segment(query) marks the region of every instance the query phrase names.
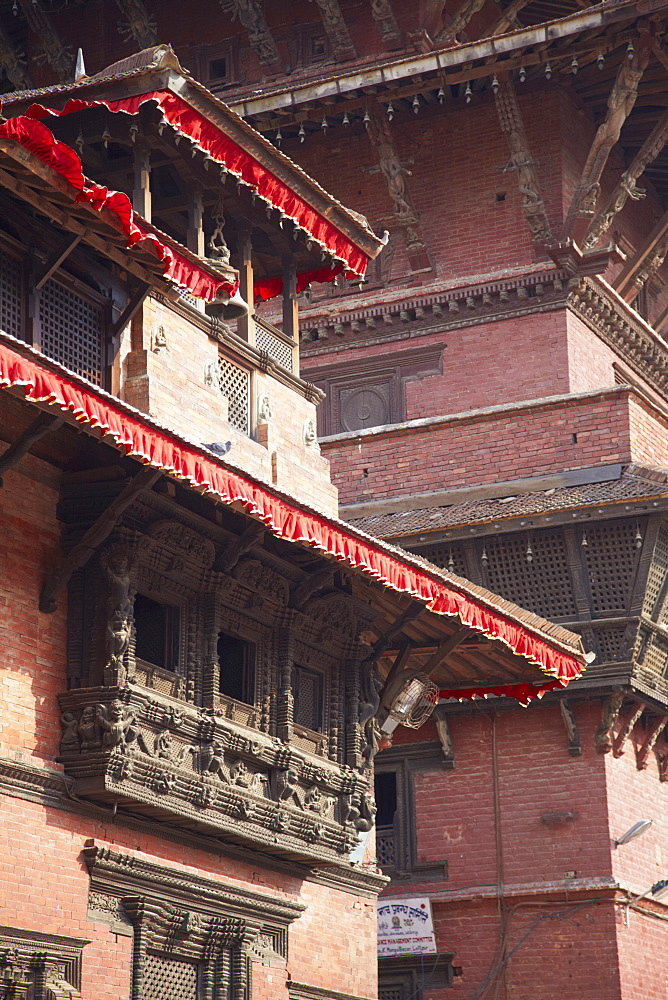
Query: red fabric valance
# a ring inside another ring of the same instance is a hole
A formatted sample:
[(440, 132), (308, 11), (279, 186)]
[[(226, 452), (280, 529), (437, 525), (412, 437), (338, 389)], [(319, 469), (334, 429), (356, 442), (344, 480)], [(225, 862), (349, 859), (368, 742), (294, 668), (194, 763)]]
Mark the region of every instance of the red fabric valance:
[[(151, 101), (156, 102), (169, 123), (187, 136), (203, 151), (228, 170), (234, 176), (252, 187), (263, 200), (292, 220), (308, 233), (309, 237), (323, 249), (344, 261), (340, 267), (320, 269), (318, 273), (330, 276), (304, 280), (303, 287), (311, 280), (330, 281), (345, 268), (347, 277), (364, 277), (369, 259), (368, 255), (330, 221), (250, 154), (183, 99), (169, 90), (160, 90), (119, 100), (100, 100), (90, 101), (69, 99), (62, 110), (53, 110), (37, 103), (28, 107), (27, 116), (38, 120), (50, 115), (61, 116), (96, 106), (105, 106), (109, 111), (137, 114), (142, 104)], [(269, 298), (271, 294), (262, 294), (263, 299)]]
[(97, 210), (107, 209), (118, 219), (118, 227), (124, 234), (129, 248), (141, 243), (151, 249), (163, 265), (163, 275), (195, 296), (212, 302), (221, 291), (232, 297), (240, 285), (227, 279), (218, 279), (172, 247), (166, 245), (140, 223), (135, 215), (129, 198), (122, 192), (111, 191), (86, 179), (78, 156), (70, 147), (56, 139), (44, 124), (31, 118), (20, 116), (6, 121), (0, 125), (0, 136), (13, 140), (28, 150), (62, 177), (79, 192), (76, 201), (87, 201)]
[(54, 371), (40, 363), (38, 352), (25, 348), (36, 360), (0, 343), (0, 387), (22, 387), (27, 399), (46, 402), (74, 415), (76, 419), (107, 434), (126, 453), (208, 492), (225, 503), (241, 502), (250, 513), (260, 518), (276, 536), (291, 541), (305, 543), (341, 560), (382, 582), (388, 588), (423, 601), (431, 612), (460, 618), (461, 622), (493, 639), (501, 641), (513, 651), (539, 667), (550, 680), (549, 685), (511, 685), (441, 693), (442, 697), (469, 697), (486, 693), (505, 694), (527, 704), (534, 697), (540, 697), (548, 687), (564, 687), (583, 673), (583, 664), (577, 657), (559, 649), (514, 620), (385, 550), (381, 544), (359, 535), (347, 525), (301, 507), (191, 445), (171, 433), (150, 425), (140, 414), (72, 374), (53, 363)]

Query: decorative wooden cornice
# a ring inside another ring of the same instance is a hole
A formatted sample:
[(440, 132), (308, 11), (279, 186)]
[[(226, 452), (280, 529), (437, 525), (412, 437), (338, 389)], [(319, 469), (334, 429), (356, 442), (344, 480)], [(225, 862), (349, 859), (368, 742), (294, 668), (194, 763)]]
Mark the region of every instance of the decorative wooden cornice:
[(355, 309), (345, 310), (344, 301), (335, 300), (339, 308), (332, 310), (332, 300), (320, 304), (321, 312), (315, 307), (301, 317), (302, 332), (301, 351), (303, 357), (326, 355), (348, 348), (350, 339), (358, 346), (386, 343), (413, 338), (417, 333), (456, 329), (563, 307), (566, 299), (566, 273), (561, 270), (550, 269), (422, 294), (391, 301), (384, 294), (383, 299), (367, 306), (359, 305)]
[(606, 343), (625, 361), (634, 372), (651, 383), (652, 387), (664, 398), (668, 398), (668, 346), (636, 312), (629, 307), (599, 279), (583, 278), (570, 289), (567, 300), (568, 307), (577, 315)]
[(504, 172), (516, 171), (523, 211), (534, 243), (541, 246), (552, 241), (552, 234), (540, 188), (535, 166), (536, 161), (532, 157), (515, 90), (509, 75), (504, 73), (493, 88), (496, 106), (500, 124), (508, 142), (510, 153), (510, 160), (503, 168)]

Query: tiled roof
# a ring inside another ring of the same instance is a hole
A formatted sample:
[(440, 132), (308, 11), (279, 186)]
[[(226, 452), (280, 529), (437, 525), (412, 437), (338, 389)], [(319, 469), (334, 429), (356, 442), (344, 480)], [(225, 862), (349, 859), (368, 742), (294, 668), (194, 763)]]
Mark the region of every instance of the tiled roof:
[(499, 498), (464, 501), (444, 506), (430, 507), (351, 519), (350, 524), (380, 538), (393, 539), (420, 533), (429, 533), (459, 526), (507, 520), (524, 515), (528, 516), (600, 505), (611, 505), (630, 500), (668, 496), (668, 469), (630, 465), (624, 469), (621, 477), (615, 480), (525, 493)]

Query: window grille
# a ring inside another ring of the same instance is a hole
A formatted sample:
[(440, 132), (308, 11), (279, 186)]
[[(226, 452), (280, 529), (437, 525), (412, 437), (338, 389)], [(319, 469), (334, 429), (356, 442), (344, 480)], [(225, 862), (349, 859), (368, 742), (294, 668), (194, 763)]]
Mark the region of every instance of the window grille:
[(636, 535), (637, 529), (635, 521), (619, 524), (587, 527), (586, 532), (587, 545), (582, 547), (584, 552), (589, 576), (593, 611), (598, 612), (627, 609), (630, 598), (630, 593), (638, 551), (636, 547)]
[(462, 545), (444, 543), (426, 548), (418, 548), (410, 550), (415, 554), (424, 558), (432, 562), (437, 566), (450, 571), (459, 576), (466, 577), (467, 573), (464, 551)]
[[(540, 532), (530, 537), (526, 533), (494, 537), (486, 540), (488, 585), (491, 590), (528, 609), (549, 619), (570, 617), (576, 613), (571, 581), (564, 541), (560, 531)], [(531, 562), (526, 558), (529, 544), (531, 548)]]
[(657, 610), (657, 604), (668, 569), (668, 532), (664, 526), (659, 532), (654, 550), (652, 562), (649, 570), (645, 594), (644, 613), (653, 618)]
[(659, 636), (653, 636), (650, 641), (643, 661), (643, 666), (648, 669), (661, 676), (665, 673), (668, 662), (668, 643)]
[(625, 633), (625, 626), (602, 629), (597, 629), (596, 634), (600, 651), (600, 663), (613, 662), (618, 660), (622, 649), (622, 644)]
[(83, 297), (53, 280), (48, 280), (41, 291), (39, 313), (41, 333), (41, 348), (44, 353), (69, 369), (99, 385), (102, 381), (102, 350), (103, 310), (101, 306)]
[(249, 434), (250, 396), (250, 377), (249, 372), (232, 363), (227, 358), (220, 356), (218, 363), (219, 380), (221, 393), (228, 398), (228, 418), (230, 425), (244, 433)]
[(313, 731), (319, 731), (322, 726), (322, 711), (323, 691), (322, 676), (314, 672), (301, 667), (295, 667), (293, 671), (294, 711), (294, 720), (297, 725), (302, 726)]
[(21, 262), (2, 250), (0, 254), (0, 329), (9, 334), (20, 339), (24, 339), (24, 318), (22, 268)]
[(168, 959), (155, 955), (148, 954), (143, 967), (142, 988), (142, 997), (146, 1000), (173, 1000), (177, 997), (181, 1000), (198, 1000), (198, 966), (192, 963)]
[(401, 987), (387, 987), (379, 986), (379, 1000), (405, 1000), (405, 990)]
[(261, 324), (255, 322), (255, 341), (257, 349), (264, 352), (280, 366), (291, 372), (293, 371), (293, 357), (292, 346), (273, 334)]
[(393, 827), (377, 827), (376, 834), (376, 854), (378, 866), (383, 870), (396, 867), (395, 834)]

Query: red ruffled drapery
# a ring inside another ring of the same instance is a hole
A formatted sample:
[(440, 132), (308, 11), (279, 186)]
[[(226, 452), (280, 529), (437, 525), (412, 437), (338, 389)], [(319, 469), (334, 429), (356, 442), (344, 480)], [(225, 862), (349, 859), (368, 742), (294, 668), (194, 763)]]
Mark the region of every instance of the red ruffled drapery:
[(522, 625), (454, 587), (409, 564), (335, 520), (304, 509), (243, 474), (229, 468), (174, 435), (153, 426), (119, 402), (74, 375), (49, 368), (0, 343), (0, 387), (20, 386), (29, 400), (46, 402), (72, 414), (79, 420), (109, 436), (125, 453), (201, 488), (228, 504), (239, 500), (250, 513), (260, 518), (277, 537), (310, 545), (383, 582), (390, 589), (422, 600), (433, 613), (459, 617), (462, 623), (508, 646), (512, 651), (538, 666), (546, 676), (546, 683), (539, 686), (524, 684), (441, 692), (442, 697), (468, 698), (489, 693), (517, 698), (523, 705), (556, 687), (564, 687), (583, 673), (583, 663), (575, 656), (556, 648)]
[[(347, 277), (364, 277), (369, 259), (368, 255), (326, 218), (239, 145), (179, 96), (168, 90), (159, 90), (118, 100), (68, 100), (62, 110), (52, 110), (40, 104), (31, 104), (26, 114), (32, 119), (41, 119), (50, 115), (61, 116), (96, 106), (104, 106), (110, 111), (136, 115), (143, 103), (153, 101), (157, 103), (168, 122), (191, 139), (198, 147), (240, 180), (252, 186), (260, 197), (304, 229), (321, 247), (342, 260), (344, 264), (331, 268), (323, 268), (298, 277), (303, 289), (311, 281), (332, 281), (339, 274), (345, 272)], [(255, 294), (257, 299), (265, 300), (282, 292), (282, 278), (256, 282)]]
[(87, 201), (97, 210), (108, 209), (116, 218), (130, 248), (140, 243), (148, 246), (162, 263), (164, 276), (196, 296), (213, 302), (221, 291), (232, 297), (238, 289), (240, 282), (217, 278), (177, 251), (162, 242), (139, 222), (133, 211), (130, 199), (124, 194), (86, 180), (79, 157), (70, 147), (56, 139), (48, 128), (41, 121), (22, 116), (8, 120), (0, 125), (0, 136), (13, 140), (28, 150), (63, 178), (78, 191), (77, 202)]

